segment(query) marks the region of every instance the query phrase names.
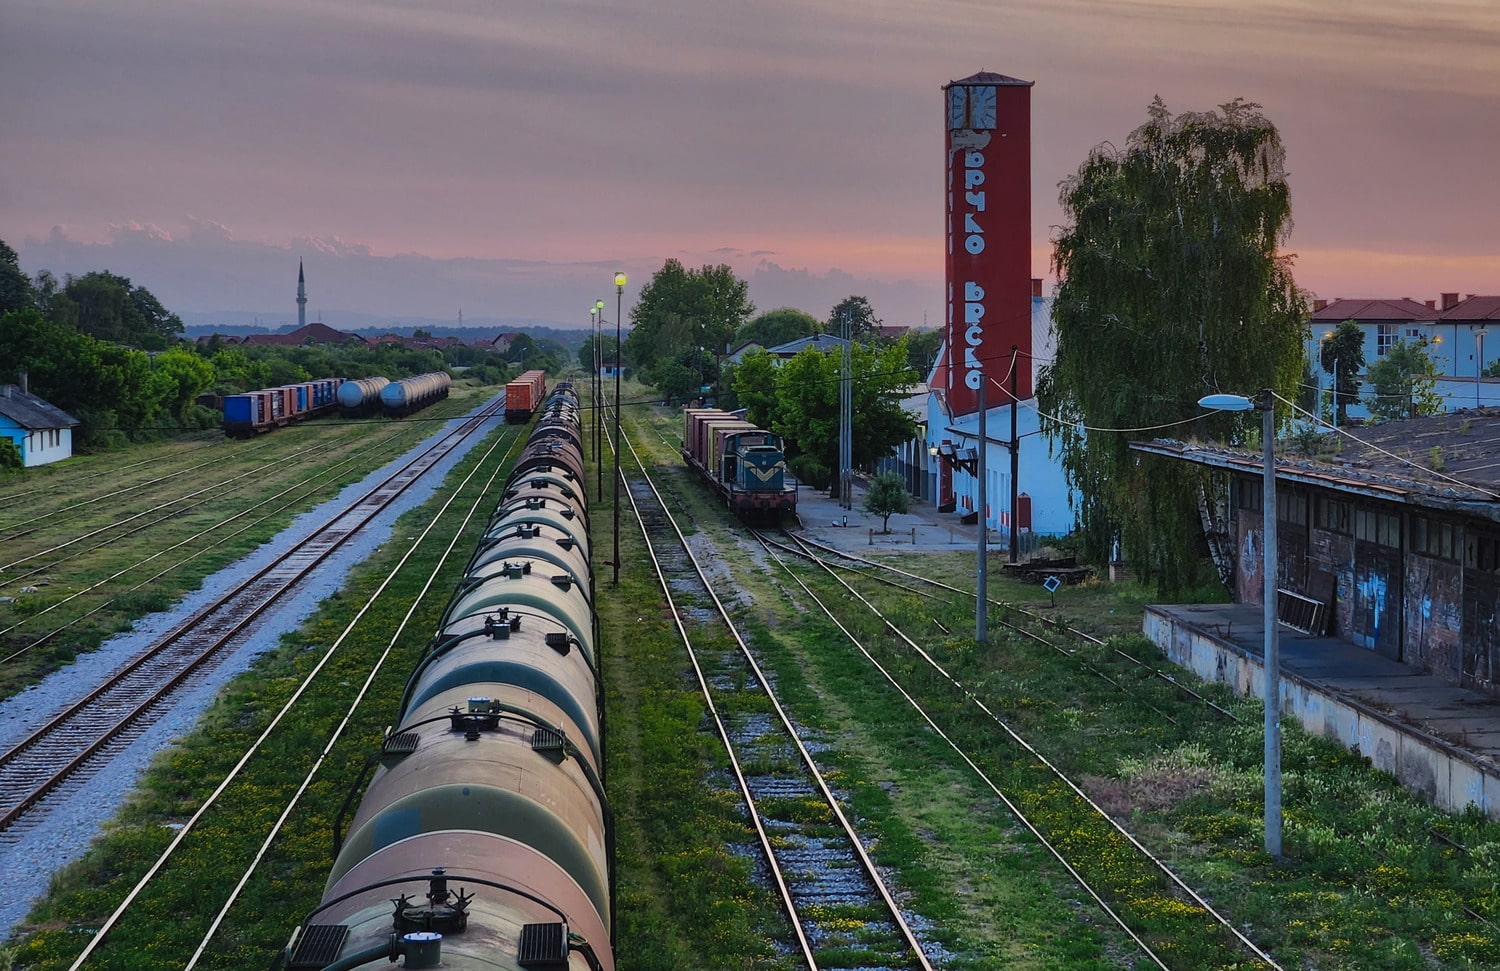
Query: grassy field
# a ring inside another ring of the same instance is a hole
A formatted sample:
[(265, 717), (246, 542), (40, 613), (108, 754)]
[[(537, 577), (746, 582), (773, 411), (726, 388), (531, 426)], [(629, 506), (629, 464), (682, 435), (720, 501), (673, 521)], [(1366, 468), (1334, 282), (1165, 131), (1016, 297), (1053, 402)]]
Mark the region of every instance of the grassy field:
[[(997, 631), (984, 648), (971, 641), (973, 598), (919, 596), (858, 580), (858, 589), (964, 685), (964, 694), (812, 567), (791, 567), (838, 614), (1046, 835), (1089, 872), (1177, 969), (1256, 967), (1201, 925), (1201, 915), (1145, 873), (1106, 828), (1038, 770), (1038, 755), (1051, 761), (1288, 969), (1474, 969), (1500, 966), (1500, 828), (1476, 813), (1452, 816), (1425, 806), (1359, 757), (1287, 725), (1284, 747), (1286, 857), (1272, 861), (1261, 851), (1259, 704), (1197, 686), (1241, 720), (1229, 719), (1113, 654), (1036, 629), (1056, 646)], [(390, 647), (360, 708), (226, 922), (204, 967), (258, 967), (318, 896), (328, 867), (331, 821), (390, 714), (403, 681), (457, 575), (449, 562), (403, 636), (391, 635), (441, 555), (437, 538), (422, 547), (367, 616), (345, 634), (354, 613), (391, 569), (397, 549), (381, 549), (338, 596), (223, 695), (200, 729), (161, 758), (146, 787), (88, 858), (57, 881), (31, 932), (14, 947), (18, 968), (62, 968), (184, 819), (191, 815), (330, 646), (339, 645), (291, 727), (273, 734), (247, 774), (202, 823), (202, 837), (175, 854), (165, 886), (134, 909), (98, 967), (180, 966), (133, 961), (131, 947), (169, 958), (197, 939), (242, 868), (231, 861), (254, 851), (341, 717), (349, 695)], [(691, 520), (694, 541), (717, 546), (736, 578), (733, 601), (794, 715), (832, 746), (826, 756), (880, 863), (892, 873), (946, 968), (1145, 968), (1143, 959), (976, 774), (914, 712), (778, 564), (749, 546), (696, 482), (672, 471), (675, 418), (662, 408), (631, 407), (624, 416)], [(608, 583), (609, 495), (592, 506), (607, 716), (607, 783), (618, 824), (618, 965), (620, 969), (793, 967), (766, 942), (782, 921), (743, 849), (749, 838), (742, 810), (724, 789), (722, 746), (710, 731), (628, 508), (622, 514), (620, 586)], [(1165, 671), (1171, 667), (1138, 633), (1145, 590), (1096, 582), (1060, 593), (1055, 614)], [(480, 485), (459, 483), (478, 455), (449, 477), (455, 506), (443, 514), (435, 502), (407, 517), (397, 535), (416, 535), (427, 523), (449, 536)], [(920, 572), (972, 588), (972, 555), (920, 553)], [(1037, 605), (1037, 589), (994, 579), (991, 595)], [(1025, 751), (972, 702), (978, 698), (1036, 750)], [(474, 545), (472, 523), (455, 548), (460, 562)]]
[(408, 450), (445, 420), (463, 414), (498, 391), (458, 385), (447, 399), (406, 420), (322, 418), (244, 441), (228, 439), (218, 432), (87, 456), (0, 477), (0, 659), (0, 698), (9, 696), (98, 645), (145, 614), (166, 608), (200, 586), (203, 578), (242, 557), (286, 527), (291, 519)]

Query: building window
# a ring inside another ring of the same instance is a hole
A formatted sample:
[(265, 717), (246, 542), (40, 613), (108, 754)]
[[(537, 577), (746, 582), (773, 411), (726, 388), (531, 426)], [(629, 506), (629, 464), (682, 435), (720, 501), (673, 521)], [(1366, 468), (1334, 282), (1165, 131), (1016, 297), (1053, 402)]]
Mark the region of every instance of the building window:
[(1465, 530), (1465, 542), (1464, 567), (1487, 572), (1500, 572), (1500, 536), (1477, 534), (1470, 530)]
[(1354, 515), (1354, 532), (1356, 539), (1394, 548), (1400, 548), (1400, 520), (1398, 514), (1379, 512), (1369, 509), (1356, 509)]
[(1277, 510), (1278, 520), (1290, 525), (1307, 526), (1307, 498), (1304, 494), (1288, 491), (1277, 491)]
[(1411, 547), (1412, 552), (1447, 560), (1457, 562), (1460, 548), (1459, 537), (1459, 530), (1454, 524), (1419, 516), (1411, 518)]
[(1315, 502), (1315, 526), (1324, 530), (1349, 535), (1352, 531), (1350, 503), (1320, 495)]
[(1260, 511), (1262, 507), (1263, 485), (1262, 480), (1237, 477), (1234, 483), (1234, 500), (1236, 509), (1248, 511)]
[(1378, 324), (1376, 352), (1378, 356), (1385, 356), (1396, 341), (1396, 326), (1389, 324)]

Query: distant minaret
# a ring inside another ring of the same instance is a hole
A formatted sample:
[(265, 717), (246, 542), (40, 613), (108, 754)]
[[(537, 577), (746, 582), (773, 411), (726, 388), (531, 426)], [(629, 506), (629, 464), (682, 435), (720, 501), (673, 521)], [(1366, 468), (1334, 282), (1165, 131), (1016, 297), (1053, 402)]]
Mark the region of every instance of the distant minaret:
[(299, 259), (299, 272), (297, 296), (299, 328), (306, 327), (305, 310), (307, 299), (305, 288), (305, 280), (302, 263)]

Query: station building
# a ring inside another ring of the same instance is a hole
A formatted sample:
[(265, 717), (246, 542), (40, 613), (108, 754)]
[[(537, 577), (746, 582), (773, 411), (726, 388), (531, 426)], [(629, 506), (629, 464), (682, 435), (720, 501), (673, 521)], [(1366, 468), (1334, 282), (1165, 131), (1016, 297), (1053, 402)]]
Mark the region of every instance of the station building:
[[(1500, 700), (1500, 634), (1495, 625), (1500, 606), (1500, 409), (1486, 407), (1355, 428), (1323, 436), (1323, 455), (1293, 455), (1282, 442), (1275, 463), (1276, 490), (1278, 618), (1313, 635), (1334, 637)], [(1200, 464), (1230, 477), (1222, 548), (1233, 551), (1231, 592), (1238, 603), (1263, 605), (1263, 455), (1189, 441), (1132, 442), (1132, 450)]]

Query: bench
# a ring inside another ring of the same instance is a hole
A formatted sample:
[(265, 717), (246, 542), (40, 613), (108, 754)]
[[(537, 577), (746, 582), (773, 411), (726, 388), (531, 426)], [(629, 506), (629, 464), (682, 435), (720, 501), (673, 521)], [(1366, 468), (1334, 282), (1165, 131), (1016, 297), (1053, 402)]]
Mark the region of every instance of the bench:
[(1317, 636), (1323, 636), (1327, 629), (1327, 603), (1284, 589), (1277, 588), (1277, 616), (1279, 621), (1287, 626), (1299, 631)]

